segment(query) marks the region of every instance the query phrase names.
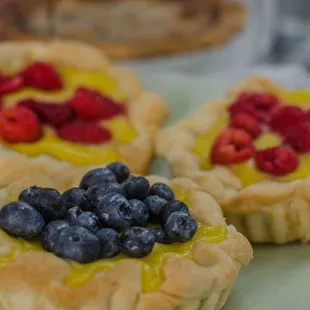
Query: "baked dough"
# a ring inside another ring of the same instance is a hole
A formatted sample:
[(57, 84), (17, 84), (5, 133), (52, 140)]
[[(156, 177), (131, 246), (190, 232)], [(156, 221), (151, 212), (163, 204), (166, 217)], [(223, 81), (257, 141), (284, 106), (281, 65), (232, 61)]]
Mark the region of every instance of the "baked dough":
[(82, 43), (73, 41), (64, 41), (57, 40), (46, 43), (36, 41), (26, 42), (6, 42), (0, 44), (0, 72), (10, 73), (14, 74), (33, 61), (42, 60), (55, 65), (76, 67), (82, 70), (88, 70), (101, 71), (106, 73), (116, 81), (120, 90), (126, 95), (129, 113), (128, 117), (137, 134), (136, 138), (128, 144), (116, 145), (116, 149), (120, 153), (121, 159), (130, 167), (133, 172), (140, 174), (146, 173), (148, 165), (152, 159), (153, 151), (153, 139), (154, 135), (162, 123), (168, 115), (168, 109), (162, 97), (158, 94), (150, 92), (144, 90), (138, 78), (133, 72), (123, 69), (114, 66), (104, 54), (96, 47)]
[[(27, 0), (26, 2), (20, 1), (10, 11), (5, 9), (0, 17), (3, 24), (4, 36), (8, 39), (19, 39), (50, 38), (54, 36), (65, 38), (72, 38), (96, 43), (111, 57), (115, 59), (130, 59), (190, 52), (205, 47), (212, 47), (222, 44), (228, 40), (244, 26), (246, 13), (243, 5), (239, 1), (215, 0), (176, 1), (166, 0), (129, 0), (107, 1), (89, 0), (85, 1), (75, 0), (44, 0), (39, 4), (34, 0)], [(17, 22), (25, 24), (26, 32), (16, 27)]]
[[(163, 269), (164, 279), (159, 288), (155, 291), (144, 293), (141, 288), (141, 269), (137, 260), (125, 259), (118, 262), (111, 270), (99, 273), (83, 286), (71, 287), (65, 285), (64, 280), (70, 272), (70, 266), (66, 261), (46, 252), (30, 252), (18, 255), (17, 259), (4, 265), (0, 270), (0, 310), (39, 310), (43, 309), (56, 310), (121, 310), (170, 310), (174, 309), (191, 310), (218, 310), (222, 308), (228, 296), (231, 287), (238, 274), (240, 268), (249, 263), (253, 254), (252, 249), (247, 239), (232, 226), (227, 226), (220, 207), (210, 195), (201, 191), (195, 183), (187, 179), (182, 178), (169, 181), (163, 178), (155, 176), (149, 176), (150, 183), (163, 182), (181, 191), (186, 191), (192, 216), (201, 223), (206, 225), (227, 227), (228, 233), (226, 240), (216, 243), (197, 242), (193, 249), (193, 258), (172, 257), (165, 261)], [(13, 170), (5, 176), (1, 175), (1, 205), (9, 196), (16, 195), (20, 189), (35, 183), (44, 186), (53, 186), (60, 190), (77, 185), (85, 170), (66, 163), (59, 163), (43, 156), (36, 160), (26, 158), (22, 155), (16, 154), (11, 158), (3, 153), (0, 157), (0, 167), (5, 167), (9, 162), (24, 169), (19, 172)], [(7, 238), (0, 234), (0, 258), (10, 251), (10, 243)], [(29, 176), (29, 171), (37, 171), (37, 175)], [(25, 167), (25, 162), (30, 165)]]
[(239, 83), (226, 94), (225, 98), (206, 103), (201, 106), (191, 115), (159, 133), (157, 141), (157, 153), (170, 163), (174, 176), (188, 177), (198, 184), (202, 190), (212, 195), (221, 206), (228, 222), (232, 224), (251, 241), (257, 243), (285, 243), (297, 240), (304, 242), (310, 242), (310, 197), (309, 193), (310, 177), (290, 182), (283, 183), (277, 182), (276, 178), (242, 188), (240, 179), (233, 174), (229, 168), (222, 166), (215, 166), (210, 170), (201, 170), (199, 158), (192, 151), (197, 135), (205, 133), (223, 114), (226, 107), (231, 104), (240, 92), (254, 92), (269, 93), (281, 96), (285, 90), (278, 85), (263, 77), (254, 77)]

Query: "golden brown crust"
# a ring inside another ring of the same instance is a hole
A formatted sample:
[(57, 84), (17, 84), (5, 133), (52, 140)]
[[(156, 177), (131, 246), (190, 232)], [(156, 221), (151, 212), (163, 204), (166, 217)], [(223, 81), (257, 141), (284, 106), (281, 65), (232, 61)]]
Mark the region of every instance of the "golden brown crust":
[[(172, 35), (149, 39), (131, 40), (112, 40), (109, 42), (100, 43), (99, 41), (97, 45), (102, 48), (107, 55), (114, 59), (130, 59), (173, 54), (181, 52), (188, 52), (196, 50), (203, 47), (213, 47), (223, 43), (232, 37), (232, 35), (241, 29), (245, 22), (245, 8), (241, 3), (226, 1), (220, 2), (217, 5), (217, 13), (215, 17), (211, 18), (210, 25), (205, 25), (205, 20), (209, 19), (207, 14), (203, 20), (200, 15), (197, 22), (203, 26), (200, 31), (195, 31), (195, 36), (191, 33), (188, 35), (182, 33), (177, 35)], [(8, 25), (5, 34), (9, 39), (26, 40), (40, 39), (43, 40), (45, 38), (30, 34), (26, 34), (15, 30)], [(75, 9), (83, 12), (83, 5), (79, 5), (79, 2), (71, 1), (62, 1), (58, 10), (62, 10), (73, 13)], [(69, 33), (63, 35), (69, 37), (80, 37), (80, 39), (89, 40), (93, 33), (87, 33), (83, 35), (81, 29), (74, 32), (70, 27)], [(190, 24), (186, 23), (182, 32), (188, 32), (192, 28)], [(145, 3), (145, 10), (152, 10), (153, 3)], [(166, 15), (164, 8), (160, 14)], [(42, 30), (41, 22), (39, 29)], [(179, 24), (181, 26), (182, 20)]]
[(16, 72), (31, 62), (38, 60), (43, 60), (58, 65), (64, 65), (77, 67), (81, 69), (88, 70), (102, 71), (106, 72), (117, 82), (120, 89), (125, 95), (128, 101), (129, 113), (129, 118), (137, 133), (137, 137), (129, 144), (117, 146), (119, 152), (124, 160), (135, 173), (144, 174), (153, 155), (153, 136), (168, 115), (168, 109), (163, 99), (160, 95), (142, 90), (142, 86), (136, 75), (131, 71), (113, 66), (107, 57), (96, 47), (79, 42), (54, 40), (48, 43), (35, 41), (29, 42), (8, 42), (0, 44), (0, 70), (10, 73)]
[(227, 168), (223, 166), (215, 166), (212, 170), (206, 171), (201, 169), (199, 160), (192, 150), (197, 135), (207, 132), (210, 127), (222, 114), (226, 106), (230, 104), (241, 91), (251, 91), (278, 94), (284, 91), (281, 87), (264, 78), (256, 77), (239, 83), (228, 92), (225, 100), (217, 100), (204, 104), (195, 112), (171, 127), (160, 132), (157, 141), (157, 153), (168, 160), (175, 176), (184, 176), (192, 179), (205, 191), (213, 196), (220, 204), (228, 221), (253, 242), (270, 242), (283, 243), (298, 240), (305, 242), (310, 241), (310, 204), (307, 186), (310, 182), (309, 178), (292, 182), (284, 183), (278, 182), (274, 179), (242, 188), (240, 180)]
[(143, 42), (126, 44), (99, 44), (103, 49), (107, 51), (107, 54), (116, 59), (128, 59), (175, 54), (181, 52), (190, 52), (202, 47), (215, 47), (229, 40), (233, 34), (240, 30), (243, 26), (245, 21), (245, 9), (241, 4), (235, 3), (226, 3), (222, 7), (217, 22), (200, 35), (185, 39), (183, 38), (173, 38)]
[[(49, 253), (35, 252), (21, 254), (17, 258), (0, 269), (0, 300), (1, 310), (14, 310), (27, 309), (32, 310), (47, 309), (78, 310), (82, 309), (103, 310), (149, 310), (153, 309), (162, 310), (179, 309), (194, 310), (198, 309), (217, 310), (221, 308), (225, 302), (231, 287), (238, 274), (239, 269), (251, 261), (253, 253), (251, 246), (245, 237), (236, 231), (233, 226), (227, 226), (220, 208), (211, 196), (198, 190), (195, 183), (187, 179), (177, 179), (169, 181), (160, 177), (149, 176), (150, 183), (165, 182), (171, 186), (186, 190), (189, 195), (191, 211), (196, 220), (208, 225), (220, 225), (228, 228), (228, 236), (226, 240), (216, 244), (203, 242), (196, 243), (193, 250), (193, 259), (172, 257), (166, 260), (163, 268), (164, 280), (158, 290), (148, 293), (144, 293), (141, 288), (141, 273), (140, 266), (135, 260), (125, 259), (117, 263), (111, 270), (98, 274), (86, 284), (80, 287), (70, 287), (63, 284), (70, 271), (70, 266), (63, 260)], [(82, 172), (79, 168), (73, 167), (75, 180), (65, 177), (61, 180), (54, 180), (56, 169), (65, 169), (60, 163), (52, 163), (51, 170), (45, 167), (47, 177), (59, 185), (58, 189), (62, 190), (65, 185), (76, 186), (76, 180), (81, 178)], [(4, 234), (0, 234), (0, 255), (10, 252), (10, 244)], [(44, 165), (50, 164), (48, 159), (42, 157), (42, 164), (36, 167), (41, 171)], [(22, 160), (20, 155), (15, 155), (15, 161)], [(2, 192), (8, 192), (7, 188), (3, 187)], [(71, 170), (66, 167), (65, 171)], [(2, 184), (7, 183), (2, 180)], [(200, 211), (205, 208), (205, 212)]]

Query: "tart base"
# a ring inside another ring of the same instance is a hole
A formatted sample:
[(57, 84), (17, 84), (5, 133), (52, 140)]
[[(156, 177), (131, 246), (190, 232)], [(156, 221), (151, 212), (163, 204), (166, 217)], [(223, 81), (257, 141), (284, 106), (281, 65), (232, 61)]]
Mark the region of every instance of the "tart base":
[(281, 244), (294, 241), (310, 242), (310, 197), (307, 189), (309, 185), (310, 179), (299, 180), (291, 182), (281, 183), (274, 180), (262, 182), (242, 188), (240, 179), (233, 174), (229, 168), (222, 166), (215, 166), (210, 170), (202, 170), (199, 159), (192, 151), (197, 135), (205, 133), (221, 116), (224, 110), (236, 97), (241, 92), (250, 92), (271, 93), (277, 95), (283, 93), (284, 89), (265, 78), (255, 77), (241, 82), (231, 89), (223, 100), (216, 100), (204, 104), (191, 115), (159, 133), (157, 141), (157, 154), (168, 160), (174, 176), (185, 176), (196, 182), (200, 189), (212, 195), (221, 206), (228, 221), (247, 237), (252, 243), (276, 243)]
[[(160, 177), (149, 176), (150, 183), (162, 182), (187, 193), (193, 217), (201, 223), (206, 225), (226, 227), (228, 232), (227, 238), (223, 241), (216, 243), (199, 242), (194, 245), (192, 259), (179, 257), (170, 257), (166, 259), (163, 268), (163, 282), (157, 290), (147, 293), (142, 291), (141, 267), (137, 260), (125, 259), (119, 262), (108, 271), (97, 273), (94, 278), (82, 286), (72, 287), (66, 286), (64, 282), (70, 271), (70, 266), (66, 261), (58, 258), (52, 254), (35, 252), (21, 254), (13, 261), (5, 265), (0, 271), (0, 310), (34, 310), (45, 309), (54, 310), (58, 309), (69, 310), (88, 309), (97, 310), (149, 310), (153, 309), (164, 310), (178, 309), (187, 310), (218, 310), (222, 308), (228, 296), (231, 287), (236, 278), (241, 267), (247, 265), (252, 258), (253, 254), (252, 249), (247, 239), (232, 226), (227, 226), (220, 207), (212, 197), (206, 193), (200, 191), (195, 183), (187, 179), (175, 179), (171, 181)], [(63, 179), (54, 181), (56, 169), (64, 169), (60, 166), (54, 167), (54, 162), (51, 169), (46, 167), (45, 177), (53, 182), (57, 181), (58, 189), (62, 189), (63, 185), (76, 186), (76, 180), (81, 178), (83, 172), (76, 168), (67, 171), (74, 171), (74, 178), (70, 177), (63, 173)], [(0, 255), (7, 253), (10, 245), (4, 236), (0, 241)], [(1, 198), (12, 194), (8, 187), (2, 187)], [(43, 170), (43, 163), (36, 169)], [(47, 158), (45, 165), (49, 164)], [(35, 175), (32, 180), (36, 180)]]
[[(109, 271), (96, 275), (94, 279), (80, 287), (67, 287), (63, 283), (70, 271), (70, 267), (66, 262), (47, 253), (29, 253), (20, 255), (17, 259), (0, 270), (0, 294), (1, 310), (32, 310), (47, 309), (54, 310), (62, 309), (123, 310), (149, 310), (153, 309), (164, 310), (176, 309), (197, 310), (218, 310), (223, 307), (227, 299), (234, 281), (237, 277), (240, 269), (245, 262), (240, 263), (235, 257), (241, 253), (228, 251), (229, 243), (237, 244), (243, 256), (248, 249), (247, 259), (249, 260), (251, 256), (250, 246), (244, 242), (245, 238), (230, 226), (228, 238), (226, 244), (197, 246), (196, 255), (199, 262), (181, 258), (175, 259), (171, 258), (165, 265), (165, 281), (159, 290), (149, 293), (141, 293), (141, 273), (139, 264), (129, 260), (122, 261)], [(209, 258), (198, 257), (207, 255)]]
[[(283, 184), (278, 183), (260, 184), (246, 188), (240, 192), (236, 198), (231, 204), (226, 206), (225, 216), (228, 222), (232, 224), (251, 241), (257, 243), (276, 243), (281, 244), (298, 240), (302, 242), (310, 242), (310, 198), (307, 190), (310, 185), (310, 178), (305, 179)], [(268, 193), (266, 187), (266, 186), (268, 186)]]
[(126, 97), (129, 114), (128, 117), (137, 134), (136, 138), (128, 144), (116, 145), (116, 149), (119, 153), (122, 161), (130, 167), (133, 172), (140, 174), (145, 174), (153, 155), (153, 138), (156, 132), (168, 115), (168, 108), (162, 97), (158, 94), (144, 91), (142, 86), (137, 76), (131, 71), (113, 66), (107, 57), (97, 47), (74, 41), (67, 41), (55, 40), (48, 43), (35, 41), (27, 42), (6, 42), (0, 44), (0, 69), (9, 74), (17, 72), (33, 61), (45, 61), (54, 65), (67, 66), (71, 66), (83, 70), (102, 71), (115, 80), (120, 90)]

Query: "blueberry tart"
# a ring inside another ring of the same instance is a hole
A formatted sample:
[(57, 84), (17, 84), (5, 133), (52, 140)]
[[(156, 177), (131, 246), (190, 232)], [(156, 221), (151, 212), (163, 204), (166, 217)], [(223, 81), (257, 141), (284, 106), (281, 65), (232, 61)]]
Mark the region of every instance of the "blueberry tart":
[[(64, 180), (54, 187), (44, 187), (33, 178), (34, 185), (22, 189), (20, 194), (3, 189), (2, 196), (4, 205), (0, 210), (0, 305), (3, 310), (38, 309), (107, 309), (138, 310), (159, 309), (207, 309), (214, 310), (222, 308), (241, 267), (247, 265), (252, 257), (252, 249), (247, 239), (232, 226), (227, 225), (218, 204), (209, 194), (202, 192), (194, 182), (188, 179), (175, 179), (171, 181), (157, 176), (141, 177), (115, 175), (115, 180), (106, 180), (106, 168), (95, 168), (86, 173), (76, 167), (70, 167), (76, 174), (76, 180)], [(121, 178), (125, 188), (134, 188), (129, 197), (128, 192), (115, 191), (116, 186), (104, 187), (105, 195), (98, 191), (98, 199), (94, 199), (95, 191), (91, 191), (91, 207), (85, 209), (85, 201), (81, 197), (81, 192), (88, 203), (90, 189), (97, 184), (115, 184)], [(47, 169), (46, 177), (51, 179), (54, 172)], [(68, 190), (72, 199), (68, 210)], [(56, 205), (55, 201), (56, 192), (61, 194)], [(93, 184), (86, 189), (85, 180)], [(65, 209), (65, 215), (58, 211)], [(82, 188), (84, 192), (78, 191), (77, 188)], [(111, 168), (111, 174), (117, 172)], [(147, 204), (148, 197), (153, 197)]]
[(241, 82), (231, 89), (224, 98), (204, 104), (195, 112), (178, 123), (160, 133), (157, 145), (157, 152), (169, 161), (175, 176), (186, 176), (198, 184), (202, 190), (212, 195), (221, 206), (228, 221), (232, 224), (252, 242), (261, 243), (285, 243), (297, 240), (304, 242), (310, 242), (310, 198), (308, 192), (310, 169), (310, 122), (309, 113), (310, 92), (306, 90), (288, 90), (264, 78), (257, 77)]

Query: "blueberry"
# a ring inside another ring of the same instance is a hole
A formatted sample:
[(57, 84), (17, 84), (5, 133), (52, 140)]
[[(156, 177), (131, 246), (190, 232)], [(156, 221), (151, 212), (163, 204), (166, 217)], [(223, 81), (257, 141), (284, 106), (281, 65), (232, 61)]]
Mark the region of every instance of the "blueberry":
[(42, 233), (42, 238), (41, 242), (44, 249), (51, 252), (53, 251), (55, 244), (56, 241), (59, 235), (62, 231), (63, 230), (71, 225), (70, 223), (64, 220), (57, 220), (49, 223), (44, 229)]
[(149, 211), (147, 207), (144, 203), (139, 200), (135, 199), (131, 199), (133, 200), (129, 200), (129, 207), (131, 212), (132, 218), (131, 225), (134, 226), (139, 226), (144, 227), (148, 224), (149, 216)]
[(106, 168), (112, 171), (116, 177), (117, 178), (117, 182), (121, 183), (127, 179), (129, 178), (130, 172), (129, 168), (127, 166), (120, 162), (114, 162), (110, 164), (106, 167)]
[(96, 233), (101, 245), (101, 250), (99, 256), (99, 258), (111, 258), (117, 255), (120, 251), (120, 244), (119, 237), (116, 231), (110, 228), (104, 228), (100, 230)]
[(99, 202), (106, 194), (111, 193), (118, 193), (122, 195), (124, 194), (124, 191), (120, 184), (116, 183), (98, 183), (88, 188), (86, 195), (87, 199), (89, 203), (89, 208), (91, 211), (96, 210), (97, 206)]
[(66, 214), (64, 218), (65, 220), (69, 222), (73, 225), (76, 225), (77, 221), (78, 218), (80, 214), (82, 214), (83, 211), (78, 207), (74, 207), (70, 209), (69, 209)]
[(34, 195), (39, 188), (36, 186), (32, 186), (22, 191), (19, 196), (18, 199), (19, 200), (29, 204), (32, 205), (32, 200), (34, 196)]
[(144, 257), (151, 253), (155, 243), (155, 239), (153, 234), (151, 233), (149, 229), (144, 228), (140, 227), (131, 227), (124, 232), (120, 237), (121, 249), (122, 253), (130, 257), (137, 258)]
[(89, 211), (88, 211), (81, 213), (78, 217), (76, 223), (77, 226), (80, 226), (88, 229), (94, 233), (96, 233), (101, 227), (101, 225), (97, 216), (93, 213)]
[(178, 200), (173, 200), (169, 202), (163, 207), (163, 208), (160, 214), (160, 220), (162, 225), (165, 224), (166, 221), (171, 214), (176, 211), (181, 211), (186, 213), (190, 212), (188, 211), (188, 207), (182, 202)]
[(174, 240), (167, 235), (164, 229), (160, 228), (153, 228), (149, 230), (153, 233), (155, 240), (155, 242), (162, 244), (169, 244), (174, 243)]
[(125, 191), (126, 195), (128, 199), (134, 199), (143, 200), (147, 197), (149, 190), (150, 185), (148, 180), (144, 177), (140, 177), (132, 176), (122, 183), (122, 185)]
[(86, 192), (84, 189), (78, 188), (71, 188), (63, 193), (62, 197), (66, 208), (68, 210), (74, 207), (78, 207), (82, 209), (83, 210), (87, 210), (87, 207), (88, 203), (86, 197)]
[(117, 193), (109, 193), (102, 198), (97, 207), (97, 214), (101, 223), (105, 226), (112, 228), (118, 232), (123, 231), (130, 226), (132, 218), (128, 201), (125, 197)]
[(164, 229), (169, 237), (176, 241), (181, 242), (185, 242), (191, 240), (192, 238), (195, 234), (197, 230), (197, 225), (195, 221), (191, 216), (191, 215), (185, 212), (181, 211), (174, 211), (168, 218), (164, 226)]
[(65, 215), (67, 210), (63, 202), (62, 196), (57, 190), (49, 188), (40, 188), (35, 191), (32, 200), (32, 204), (43, 216), (46, 222), (48, 222), (59, 219), (63, 218)]
[(35, 237), (39, 235), (45, 226), (45, 222), (42, 216), (35, 208), (24, 202), (20, 201), (17, 201), (6, 204), (0, 211), (0, 227), (10, 235), (17, 237), (21, 237), (26, 239), (30, 239)]
[(147, 207), (149, 211), (150, 215), (150, 221), (154, 223), (158, 223), (160, 222), (160, 218), (159, 216), (164, 206), (167, 202), (166, 200), (158, 196), (148, 196), (144, 201), (144, 203)]
[(70, 259), (82, 263), (89, 263), (94, 261), (97, 259), (100, 252), (100, 243), (98, 238), (91, 232), (87, 229), (83, 227), (75, 226), (64, 228), (59, 235), (55, 243), (54, 249), (54, 253), (58, 256), (64, 258)]
[(80, 183), (80, 188), (82, 188), (86, 190), (91, 186), (101, 182), (109, 182), (107, 183), (113, 182), (117, 182), (116, 177), (113, 172), (108, 169), (104, 168), (97, 168), (91, 170), (84, 175)]
[(152, 185), (150, 189), (149, 195), (156, 195), (168, 201), (174, 200), (174, 194), (170, 187), (167, 185), (163, 183), (156, 183)]

